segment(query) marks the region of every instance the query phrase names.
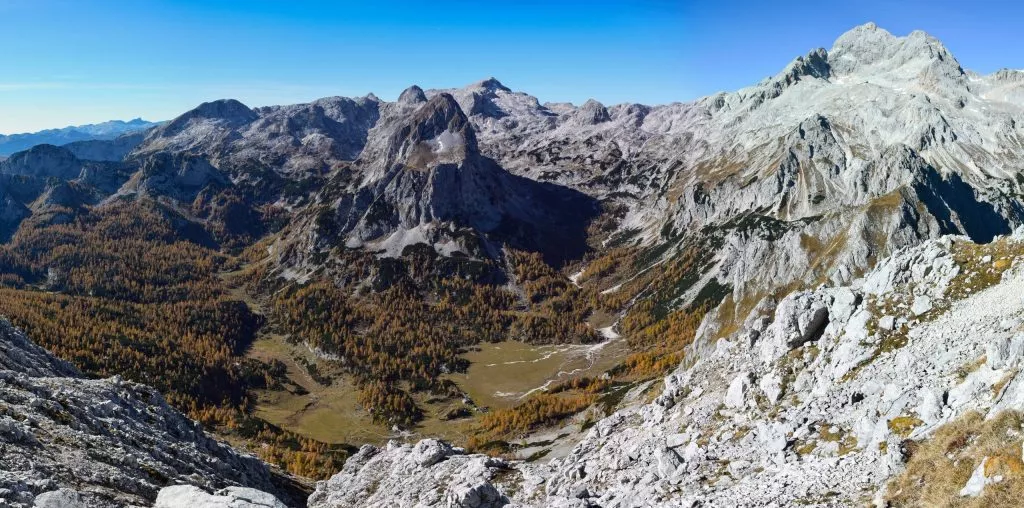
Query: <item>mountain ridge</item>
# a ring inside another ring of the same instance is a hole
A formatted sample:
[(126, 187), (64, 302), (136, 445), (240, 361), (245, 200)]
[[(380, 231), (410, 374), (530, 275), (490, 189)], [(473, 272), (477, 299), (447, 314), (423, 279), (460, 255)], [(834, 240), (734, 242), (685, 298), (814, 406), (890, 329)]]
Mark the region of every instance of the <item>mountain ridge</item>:
[(156, 126), (160, 122), (150, 122), (137, 118), (129, 121), (113, 120), (96, 124), (90, 124), (43, 130), (31, 133), (21, 133), (6, 135), (0, 134), (0, 156), (8, 156), (12, 154), (42, 144), (61, 145), (82, 141), (114, 139), (122, 135), (143, 131)]

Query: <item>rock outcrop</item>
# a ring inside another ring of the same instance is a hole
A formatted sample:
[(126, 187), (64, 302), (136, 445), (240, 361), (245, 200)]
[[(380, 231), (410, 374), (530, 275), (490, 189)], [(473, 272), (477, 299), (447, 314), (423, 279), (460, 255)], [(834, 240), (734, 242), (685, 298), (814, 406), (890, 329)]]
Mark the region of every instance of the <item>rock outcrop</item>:
[[(462, 255), (479, 258), (494, 257), (502, 244), (541, 252), (554, 264), (581, 256), (586, 249), (586, 223), (599, 212), (595, 202), (582, 193), (512, 175), (479, 152), (475, 130), (454, 96), (439, 94), (422, 103), (411, 99), (399, 103), (400, 110), (388, 112), (371, 133), (369, 142), (350, 173), (339, 174), (316, 199), (316, 205), (298, 219), (305, 223), (291, 240), (301, 243), (310, 238), (314, 241), (302, 247), (303, 252), (343, 245), (349, 248), (364, 248), (392, 258), (401, 256), (407, 247), (425, 243), (442, 255)], [(300, 261), (281, 259), (280, 263), (310, 269)]]
[(160, 491), (154, 504), (154, 508), (288, 508), (285, 504), (272, 495), (259, 490), (243, 487), (228, 487), (217, 491), (212, 494), (192, 485), (179, 485), (166, 487)]
[(426, 506), (453, 506), (471, 508), (498, 508), (510, 502), (494, 483), (500, 483), (501, 475), (512, 470), (503, 460), (477, 455), (467, 455), (464, 451), (437, 440), (427, 439), (414, 445), (390, 443), (383, 449), (367, 445), (347, 460), (343, 470), (328, 481), (318, 483), (318, 490), (307, 500), (311, 508), (367, 505)]
[(82, 170), (82, 163), (67, 149), (51, 145), (37, 145), (28, 150), (14, 154), (6, 160), (0, 163), (0, 172), (11, 175), (30, 176), (44, 178), (52, 177), (66, 180), (78, 177)]
[[(206, 435), (198, 424), (171, 408), (154, 389), (115, 377), (101, 380), (84, 379), (72, 365), (51, 356), (4, 320), (0, 322), (0, 505), (16, 507), (42, 506), (63, 507), (120, 507), (128, 505), (148, 505), (154, 502), (164, 486), (188, 484), (193, 499), (203, 500), (200, 491), (228, 488), (228, 494), (245, 499), (260, 499), (254, 506), (284, 506), (267, 502), (273, 495), (257, 497), (239, 495), (240, 485), (276, 493), (271, 471), (258, 459), (242, 454)], [(240, 504), (182, 504), (169, 501), (161, 506), (247, 506)], [(166, 500), (185, 499), (167, 494), (160, 495)]]

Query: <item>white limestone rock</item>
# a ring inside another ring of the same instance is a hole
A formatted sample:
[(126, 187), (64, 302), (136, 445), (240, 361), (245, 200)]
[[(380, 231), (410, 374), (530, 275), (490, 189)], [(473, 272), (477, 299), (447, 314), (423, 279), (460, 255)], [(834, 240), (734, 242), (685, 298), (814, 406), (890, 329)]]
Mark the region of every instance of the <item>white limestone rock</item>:
[(391, 442), (382, 449), (367, 445), (347, 460), (343, 470), (326, 482), (318, 482), (316, 490), (308, 500), (309, 508), (318, 508), (388, 504), (415, 506), (455, 506), (471, 508), (486, 508), (504, 506), (508, 501), (505, 494), (492, 482), (499, 472), (508, 470), (510, 466), (503, 461), (482, 455), (470, 455), (435, 440), (427, 440), (414, 446)]
[(240, 487), (230, 487), (218, 491), (212, 494), (191, 485), (178, 485), (161, 488), (153, 508), (287, 508), (287, 506), (272, 495), (255, 489)]
[(750, 376), (746, 373), (739, 373), (730, 384), (723, 402), (726, 407), (734, 409), (741, 408), (745, 405), (746, 398), (746, 394), (750, 384)]
[(878, 326), (882, 329), (887, 331), (891, 331), (895, 329), (896, 323), (896, 317), (889, 315), (880, 318), (878, 322)]
[(911, 311), (915, 316), (919, 316), (926, 313), (930, 311), (933, 307), (932, 301), (930, 297), (921, 295), (915, 298), (911, 307)]
[(168, 406), (159, 393), (151, 388), (114, 377), (107, 379), (86, 379), (68, 363), (58, 360), (4, 320), (0, 320), (0, 409), (0, 434), (0, 505), (20, 508), (34, 505), (101, 508), (151, 504), (166, 481), (195, 484), (208, 489), (244, 485), (271, 492), (275, 491), (269, 468), (256, 458), (240, 453), (206, 435), (199, 425)]
[(976, 497), (980, 495), (989, 481), (985, 474), (985, 466), (989, 457), (985, 457), (979, 465), (973, 471), (971, 476), (958, 494), (962, 497)]

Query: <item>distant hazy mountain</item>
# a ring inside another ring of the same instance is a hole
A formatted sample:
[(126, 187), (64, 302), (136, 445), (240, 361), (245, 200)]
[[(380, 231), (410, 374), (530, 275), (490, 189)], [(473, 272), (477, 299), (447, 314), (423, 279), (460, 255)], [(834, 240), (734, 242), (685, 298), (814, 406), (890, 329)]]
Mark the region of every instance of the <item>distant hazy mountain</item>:
[(61, 145), (80, 141), (113, 139), (125, 134), (143, 131), (158, 124), (146, 121), (139, 118), (128, 121), (114, 120), (101, 123), (78, 126), (71, 126), (59, 129), (50, 129), (32, 133), (28, 133), (8, 135), (0, 135), (0, 156), (6, 156), (32, 147), (41, 144)]

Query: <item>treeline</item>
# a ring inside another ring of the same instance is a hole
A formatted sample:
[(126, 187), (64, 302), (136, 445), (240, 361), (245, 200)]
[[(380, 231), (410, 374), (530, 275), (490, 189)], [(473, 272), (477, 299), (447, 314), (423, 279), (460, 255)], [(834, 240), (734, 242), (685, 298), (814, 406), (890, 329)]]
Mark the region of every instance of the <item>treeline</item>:
[(143, 304), (92, 297), (71, 296), (35, 291), (0, 289), (0, 312), (29, 333), (34, 341), (88, 373), (104, 377), (117, 374), (156, 387), (175, 405), (186, 408), (226, 404), (236, 408), (242, 405), (247, 387), (252, 384), (265, 384), (258, 369), (247, 369), (236, 353), (251, 340), (259, 321), (241, 302), (214, 301)]
[(241, 447), (258, 456), (268, 463), (275, 464), (292, 474), (313, 479), (326, 479), (340, 470), (344, 463), (345, 458), (356, 450), (351, 446), (342, 444), (326, 444), (280, 428), (255, 417), (232, 408), (206, 406), (192, 411), (192, 417), (199, 421), (209, 428), (217, 428), (221, 434), (226, 434), (234, 446)]
[[(514, 407), (499, 409), (484, 415), (466, 446), (488, 452), (490, 444), (522, 435), (539, 428), (556, 424), (588, 408), (611, 389), (622, 390), (632, 382), (661, 377), (682, 363), (685, 348), (693, 342), (708, 305), (670, 310), (671, 301), (697, 282), (700, 256), (697, 250), (690, 249), (659, 267), (642, 273), (634, 273), (647, 267), (638, 250), (622, 248), (590, 261), (581, 279), (583, 287), (574, 294), (572, 305), (616, 314), (639, 294), (645, 295), (626, 311), (618, 326), (632, 353), (600, 377), (576, 377), (553, 386), (545, 392), (536, 394)], [(525, 262), (536, 269), (517, 271), (517, 275), (527, 280), (540, 281), (537, 285), (524, 284), (527, 296), (568, 294), (564, 286), (570, 284), (533, 265), (527, 256)], [(618, 291), (596, 295), (592, 289), (599, 280), (604, 285), (615, 279), (626, 281)]]
[(21, 227), (9, 243), (0, 247), (0, 272), (5, 273), (11, 286), (42, 285), (49, 289), (76, 295), (84, 295), (146, 303), (210, 300), (223, 294), (215, 274), (227, 261), (226, 257), (196, 242), (207, 239), (201, 229), (150, 201), (116, 202), (80, 213), (67, 224), (37, 225), (30, 222)]
[(483, 415), (479, 423), (479, 429), (467, 442), (467, 448), (474, 449), (490, 441), (501, 440), (525, 434), (533, 430), (557, 423), (585, 409), (594, 403), (596, 396), (588, 393), (576, 394), (555, 394), (542, 392), (531, 395), (526, 401), (514, 407), (495, 410)]
[(319, 478), (335, 473), (347, 453), (345, 449), (324, 445), (269, 425), (248, 415), (250, 390), (278, 384), (282, 369), (241, 356), (263, 321), (242, 302), (230, 300), (217, 272), (231, 268), (231, 259), (213, 249), (203, 229), (156, 202), (137, 199), (84, 210), (63, 224), (26, 221), (8, 244), (0, 246), (0, 311), (35, 341), (92, 377), (117, 375), (158, 388), (172, 405), (207, 425), (243, 440), (254, 453), (296, 474)]
[(329, 355), (338, 356), (361, 390), (359, 400), (379, 422), (413, 424), (423, 416), (412, 395), (420, 391), (449, 397), (460, 395), (457, 386), (441, 379), (445, 373), (464, 371), (468, 364), (461, 356), (466, 347), (481, 343), (514, 339), (534, 343), (596, 342), (600, 338), (586, 323), (597, 298), (570, 284), (536, 254), (508, 250), (509, 264), (513, 268), (520, 293), (509, 287), (479, 282), (472, 277), (450, 276), (452, 271), (463, 274), (468, 270), (438, 271), (438, 263), (448, 263), (415, 251), (387, 271), (390, 284), (385, 289), (360, 295), (337, 285), (336, 280), (359, 280), (359, 276), (371, 277), (378, 268), (366, 264), (362, 254), (340, 253), (351, 257), (353, 262), (345, 265), (343, 274), (334, 274), (333, 281), (319, 281), (303, 287), (290, 287), (279, 293), (273, 304), (273, 320), (282, 332)]

